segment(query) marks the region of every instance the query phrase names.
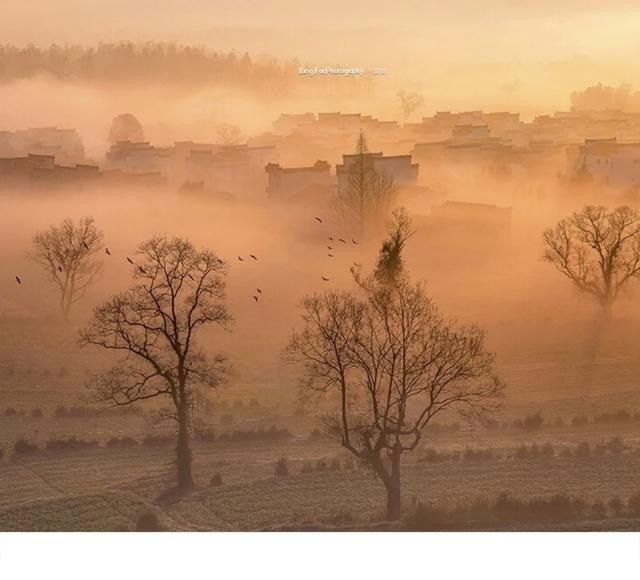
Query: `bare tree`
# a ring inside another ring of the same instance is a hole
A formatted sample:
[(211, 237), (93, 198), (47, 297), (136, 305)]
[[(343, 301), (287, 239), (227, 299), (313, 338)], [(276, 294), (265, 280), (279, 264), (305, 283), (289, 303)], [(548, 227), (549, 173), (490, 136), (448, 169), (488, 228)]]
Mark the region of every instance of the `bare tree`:
[(71, 307), (83, 298), (88, 288), (95, 280), (103, 265), (96, 256), (102, 248), (103, 233), (96, 228), (92, 217), (84, 217), (76, 224), (70, 219), (66, 219), (58, 226), (53, 226), (47, 230), (36, 234), (33, 239), (33, 247), (29, 257), (44, 269), (50, 281), (58, 288), (60, 295), (60, 309), (65, 322), (69, 319)]
[(241, 144), (246, 139), (239, 127), (235, 125), (226, 123), (216, 125), (216, 130), (220, 144), (227, 146), (233, 146)]
[(376, 169), (373, 155), (369, 152), (364, 134), (361, 132), (357, 143), (355, 159), (346, 168), (347, 173), (346, 179), (338, 189), (338, 200), (340, 209), (345, 220), (350, 228), (355, 228), (359, 237), (363, 237), (368, 226), (375, 230), (382, 226), (390, 211), (397, 193), (397, 189), (392, 178), (385, 173)]
[(137, 251), (138, 261), (134, 274), (137, 283), (132, 288), (113, 298), (95, 310), (93, 320), (81, 334), (81, 345), (94, 345), (125, 353), (124, 359), (110, 371), (97, 377), (94, 386), (98, 399), (112, 406), (127, 406), (136, 402), (159, 398), (168, 400), (172, 404), (177, 428), (177, 481), (179, 490), (190, 490), (193, 486), (191, 444), (192, 415), (195, 395), (198, 389), (216, 386), (224, 369), (224, 358), (219, 355), (210, 358), (197, 345), (196, 336), (203, 327), (211, 325), (225, 326), (232, 320), (224, 303), (226, 264), (211, 251), (198, 251), (187, 239), (156, 237), (142, 243)]
[(424, 98), (417, 93), (403, 90), (397, 93), (403, 117), (403, 122), (406, 122), (410, 116), (424, 105)]
[(416, 449), (433, 418), (442, 413), (456, 411), (467, 417), (481, 417), (497, 407), (503, 386), (494, 371), (494, 355), (484, 350), (483, 332), (475, 326), (461, 326), (443, 318), (421, 284), (412, 283), (401, 270), (393, 280), (372, 275), (365, 280), (359, 279), (355, 292), (329, 292), (306, 297), (302, 303), (303, 329), (293, 336), (289, 349), (305, 368), (303, 384), (306, 393), (322, 395), (335, 394), (328, 398), (333, 410), (324, 418), (328, 427), (346, 449), (374, 470), (384, 485), (387, 495), (387, 515), (390, 520), (401, 517), (401, 460), (403, 455)]
[(552, 229), (545, 231), (543, 236), (545, 245), (544, 259), (550, 262), (580, 290), (594, 297), (606, 313), (627, 283), (640, 277), (640, 214), (626, 205), (609, 211), (604, 207), (586, 206), (580, 212), (576, 212), (561, 221)]

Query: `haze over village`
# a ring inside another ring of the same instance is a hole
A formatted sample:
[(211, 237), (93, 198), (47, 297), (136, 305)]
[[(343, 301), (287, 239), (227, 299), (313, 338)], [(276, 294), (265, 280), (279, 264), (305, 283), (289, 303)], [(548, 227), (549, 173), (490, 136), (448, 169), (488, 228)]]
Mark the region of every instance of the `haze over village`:
[(73, 0), (57, 11), (36, 1), (49, 24), (34, 38), (22, 7), (9, 7), (14, 24), (0, 47), (0, 397), (0, 530), (9, 531), (628, 531), (640, 528), (640, 425), (638, 280), (640, 276), (640, 79), (635, 68), (637, 12), (631, 4), (566, 3), (549, 14), (532, 3), (489, 2), (500, 20), (477, 14), (460, 18), (474, 3), (437, 8), (410, 1), (394, 10), (377, 1), (366, 15), (331, 1), (313, 17), (295, 3), (279, 1), (275, 7), (242, 0), (249, 17), (224, 0), (213, 18), (209, 3), (193, 0), (192, 10), (136, 2), (125, 25), (102, 0), (91, 9)]

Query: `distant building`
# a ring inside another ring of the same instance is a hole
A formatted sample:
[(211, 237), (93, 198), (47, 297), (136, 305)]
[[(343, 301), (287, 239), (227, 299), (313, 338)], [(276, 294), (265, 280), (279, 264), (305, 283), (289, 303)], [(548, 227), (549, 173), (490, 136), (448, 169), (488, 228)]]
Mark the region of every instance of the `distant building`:
[(278, 164), (270, 163), (266, 165), (265, 170), (268, 176), (267, 192), (270, 197), (281, 200), (290, 199), (299, 195), (305, 190), (308, 195), (311, 191), (316, 195), (329, 194), (335, 186), (335, 178), (330, 171), (330, 165), (325, 161), (318, 160), (313, 166), (305, 167), (284, 168)]
[(580, 146), (574, 168), (575, 172), (586, 172), (595, 180), (612, 186), (631, 187), (640, 185), (640, 142), (625, 143), (617, 141), (617, 137), (602, 139), (586, 139), (584, 144)]
[[(412, 155), (384, 156), (382, 152), (376, 152), (374, 153), (366, 153), (373, 161), (373, 165), (376, 171), (384, 174), (393, 179), (394, 184), (401, 186), (408, 186), (417, 184), (419, 172), (419, 164), (412, 162)], [(343, 154), (343, 163), (336, 166), (336, 172), (338, 188), (346, 187), (348, 183), (350, 167), (359, 159), (359, 154)]]
[(67, 164), (82, 163), (85, 158), (85, 152), (82, 140), (77, 132), (73, 129), (62, 129), (55, 127), (45, 127), (41, 128), (32, 128), (14, 131), (0, 131), (0, 157), (6, 158), (13, 157), (21, 157), (31, 154), (54, 156), (58, 162)]

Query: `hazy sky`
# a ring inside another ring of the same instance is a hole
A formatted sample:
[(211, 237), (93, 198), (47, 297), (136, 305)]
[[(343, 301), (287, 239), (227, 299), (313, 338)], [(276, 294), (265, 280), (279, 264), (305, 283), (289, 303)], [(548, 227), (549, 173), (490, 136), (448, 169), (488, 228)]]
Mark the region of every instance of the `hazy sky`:
[(636, 0), (565, 0), (560, 2), (547, 0), (454, 0), (447, 3), (421, 0), (403, 0), (394, 3), (387, 0), (309, 2), (294, 0), (163, 0), (0, 0), (3, 16), (0, 28), (1, 41), (20, 44), (79, 43), (120, 40), (154, 40), (165, 39), (206, 44), (214, 48), (245, 50), (318, 60), (327, 59), (398, 62), (415, 55), (440, 60), (541, 60), (570, 57), (578, 53), (594, 58), (624, 58), (640, 49), (640, 9)]

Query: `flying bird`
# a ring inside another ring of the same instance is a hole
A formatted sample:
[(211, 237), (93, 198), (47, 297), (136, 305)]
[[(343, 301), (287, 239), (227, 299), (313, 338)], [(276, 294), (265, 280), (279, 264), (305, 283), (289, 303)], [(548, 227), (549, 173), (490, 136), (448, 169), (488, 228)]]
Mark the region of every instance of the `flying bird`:
[(334, 238), (330, 236), (329, 235), (328, 240), (333, 242), (334, 240)]
[(322, 218), (316, 217), (315, 218), (316, 222), (317, 221), (321, 224), (323, 223), (321, 219)]
[(249, 256), (253, 259), (257, 261), (258, 259), (255, 255), (251, 254)]
[(344, 244), (346, 244), (346, 241), (343, 239), (341, 237), (338, 241)]
[(147, 273), (143, 268), (142, 266), (138, 266), (139, 271), (144, 275), (147, 275)]
[(358, 242), (354, 239), (352, 237), (352, 240), (351, 240), (354, 245), (358, 245), (360, 243)]
[(260, 288), (256, 288), (257, 292), (260, 294), (262, 294), (262, 290)]
[(84, 247), (85, 247), (85, 249), (89, 250), (89, 247), (85, 241), (82, 242)]
[(333, 250), (334, 249), (330, 246), (327, 246), (328, 251), (329, 250)]
[(63, 272), (63, 269), (59, 264), (58, 268), (59, 272)]
[(334, 254), (328, 253), (328, 257), (332, 258), (335, 257)]
[(330, 281), (330, 279), (324, 276), (321, 276), (322, 280), (326, 282)]
[(15, 276), (15, 278), (18, 284), (21, 285), (22, 283), (22, 282), (19, 276)]
[(105, 248), (105, 254), (109, 255), (110, 256), (111, 254), (108, 248), (109, 247)]
[(359, 268), (360, 266), (361, 268), (361, 264), (356, 262), (353, 262), (353, 265)]
[(127, 261), (131, 264), (133, 265), (134, 264), (133, 260), (132, 260), (128, 257), (126, 257)]
[(239, 256), (238, 255), (238, 260), (240, 261), (244, 261), (244, 258), (243, 258)]
[(254, 295), (253, 296), (253, 297), (256, 303), (257, 301), (258, 303), (258, 298), (259, 300), (258, 296)]
[(195, 280), (191, 274), (189, 273), (187, 274), (189, 278), (193, 281), (195, 281)]

